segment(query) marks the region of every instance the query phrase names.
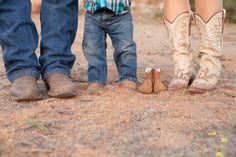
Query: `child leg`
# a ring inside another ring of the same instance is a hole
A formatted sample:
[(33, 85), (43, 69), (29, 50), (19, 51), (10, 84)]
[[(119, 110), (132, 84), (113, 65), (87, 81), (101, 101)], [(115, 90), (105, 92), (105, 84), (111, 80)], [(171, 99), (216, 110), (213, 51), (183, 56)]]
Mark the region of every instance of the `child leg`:
[(106, 41), (106, 34), (102, 26), (101, 25), (102, 22), (99, 17), (96, 16), (96, 14), (89, 13), (87, 12), (85, 17), (84, 32), (82, 48), (83, 46), (83, 52), (87, 60), (89, 65), (88, 70), (88, 82), (91, 83), (97, 83), (105, 85), (107, 81), (107, 71), (106, 54), (106, 50), (107, 46)]
[(113, 16), (111, 22), (108, 26), (108, 30), (107, 28), (108, 33), (111, 38), (114, 49), (115, 49), (114, 54), (114, 58), (117, 68), (119, 75), (119, 81), (123, 81), (126, 80), (134, 82), (136, 82), (137, 78), (137, 63), (136, 46), (135, 42), (133, 40), (133, 29), (132, 16), (130, 12), (123, 15)]

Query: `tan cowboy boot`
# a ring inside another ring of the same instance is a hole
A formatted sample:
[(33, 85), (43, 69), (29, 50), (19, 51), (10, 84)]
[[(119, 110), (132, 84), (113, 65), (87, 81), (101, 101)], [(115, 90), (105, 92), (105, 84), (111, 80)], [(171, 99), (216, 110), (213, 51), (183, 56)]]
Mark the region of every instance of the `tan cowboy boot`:
[(38, 88), (37, 79), (35, 77), (31, 76), (23, 76), (25, 77), (21, 77), (14, 81), (9, 91), (13, 99), (17, 101), (27, 101), (38, 100), (42, 98), (42, 92), (41, 94)]
[(155, 69), (154, 76), (155, 80), (154, 78), (155, 82), (154, 80), (155, 83), (154, 84), (154, 93), (157, 94), (168, 89), (166, 87), (161, 80), (161, 71), (162, 70), (158, 69), (156, 71)]
[(163, 19), (168, 35), (169, 38), (172, 44), (172, 51), (173, 55), (172, 55), (174, 62), (174, 75), (172, 81), (169, 86), (168, 88), (171, 90), (178, 90), (185, 89), (189, 84), (191, 78), (194, 74), (193, 62), (193, 58), (191, 53), (190, 50), (190, 29), (192, 16), (192, 12), (190, 10), (179, 15), (173, 22), (169, 22), (166, 18)]
[(56, 73), (51, 75), (46, 79), (45, 84), (47, 88), (48, 92), (48, 94), (50, 97), (63, 98), (73, 97), (76, 96), (76, 87), (71, 78), (70, 79), (67, 75), (63, 74)]
[(89, 84), (89, 85), (87, 89), (88, 93), (92, 95), (97, 95), (101, 93), (99, 92), (102, 92), (105, 86), (103, 84), (97, 83), (93, 83)]
[(151, 94), (153, 92), (154, 84), (154, 69), (150, 68), (146, 68), (145, 72), (146, 74), (146, 79), (143, 84), (138, 87), (138, 92), (145, 94)]
[(136, 83), (132, 81), (126, 80), (125, 80), (121, 82), (120, 87), (126, 89), (132, 90), (136, 90)]
[(190, 87), (189, 91), (193, 93), (203, 93), (210, 90), (214, 89), (220, 77), (221, 69), (222, 66), (220, 61), (220, 57), (222, 54), (223, 29), (224, 21), (226, 13), (226, 12), (227, 11), (223, 10), (215, 14), (206, 22), (198, 15), (196, 13), (194, 17), (195, 17), (196, 25), (199, 31), (201, 39), (199, 51), (201, 56), (200, 63), (199, 62), (200, 68), (198, 75), (197, 73), (196, 79), (195, 79)]

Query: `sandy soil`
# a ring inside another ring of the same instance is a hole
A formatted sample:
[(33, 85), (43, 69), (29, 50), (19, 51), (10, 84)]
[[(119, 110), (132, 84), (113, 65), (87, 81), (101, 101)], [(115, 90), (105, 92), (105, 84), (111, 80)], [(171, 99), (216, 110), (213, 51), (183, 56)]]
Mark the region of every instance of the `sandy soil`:
[[(0, 62), (0, 156), (7, 157), (123, 157), (210, 157), (215, 156), (216, 152), (220, 151), (227, 157), (236, 157), (236, 55), (235, 51), (236, 43), (236, 25), (230, 24), (226, 24), (225, 31), (224, 54), (222, 61), (224, 68), (219, 84), (218, 88), (214, 91), (201, 95), (190, 95), (187, 91), (175, 92), (167, 91), (157, 95), (144, 95), (133, 91), (123, 90), (116, 86), (117, 74), (112, 57), (113, 48), (109, 44), (108, 51), (109, 77), (110, 82), (105, 91), (99, 95), (89, 95), (86, 91), (86, 72), (87, 64), (81, 50), (81, 44), (83, 29), (83, 14), (81, 14), (79, 22), (79, 28), (77, 38), (72, 48), (77, 56), (77, 60), (73, 70), (73, 78), (78, 87), (78, 96), (72, 99), (56, 99), (47, 97), (45, 88), (42, 81), (40, 84), (40, 88), (46, 97), (42, 100), (37, 102), (21, 103), (14, 102), (9, 96), (8, 91), (10, 84), (6, 78), (2, 59)], [(134, 13), (135, 37), (138, 47), (138, 68), (140, 83), (144, 78), (144, 71), (145, 67), (149, 66), (163, 69), (162, 78), (166, 84), (171, 80), (172, 67), (168, 41), (165, 31), (160, 19), (156, 17), (156, 13), (140, 11)], [(196, 58), (197, 55), (198, 37), (195, 29), (193, 29), (193, 46)], [(39, 30), (39, 24), (38, 15), (33, 16)]]

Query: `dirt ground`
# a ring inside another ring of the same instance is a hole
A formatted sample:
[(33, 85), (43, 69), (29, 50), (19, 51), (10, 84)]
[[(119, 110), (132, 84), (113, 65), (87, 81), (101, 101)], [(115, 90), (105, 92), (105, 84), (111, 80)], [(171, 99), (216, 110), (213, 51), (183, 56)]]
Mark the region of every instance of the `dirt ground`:
[[(113, 51), (111, 45), (108, 46), (109, 83), (104, 92), (99, 95), (90, 95), (86, 92), (87, 80), (86, 74), (87, 64), (82, 52), (81, 45), (83, 30), (83, 12), (79, 18), (79, 26), (77, 38), (73, 46), (73, 51), (78, 57), (73, 69), (73, 78), (77, 85), (78, 92), (78, 96), (72, 99), (57, 99), (47, 97), (46, 90), (42, 81), (40, 81), (40, 88), (44, 94), (44, 99), (38, 102), (18, 103), (11, 100), (8, 91), (10, 84), (6, 78), (2, 58), (0, 62), (0, 157), (213, 157), (218, 151), (218, 155), (224, 154), (225, 157), (236, 157), (236, 55), (235, 51), (236, 45), (236, 24), (226, 24), (225, 28), (224, 43), (224, 54), (222, 61), (224, 67), (221, 79), (216, 90), (202, 95), (190, 95), (187, 91), (177, 92), (167, 91), (157, 95), (153, 94), (145, 95), (132, 91), (121, 89), (116, 85), (117, 75), (112, 56)], [(138, 46), (138, 71), (140, 83), (145, 78), (144, 71), (145, 67), (161, 68), (163, 72), (162, 78), (166, 84), (171, 80), (172, 67), (170, 47), (161, 19), (157, 17), (159, 13), (147, 12), (142, 11), (134, 11), (135, 40)], [(198, 35), (194, 27), (193, 32), (193, 46), (195, 58), (197, 57)], [(39, 30), (39, 20), (38, 15), (33, 16)], [(37, 51), (39, 55), (39, 48)]]

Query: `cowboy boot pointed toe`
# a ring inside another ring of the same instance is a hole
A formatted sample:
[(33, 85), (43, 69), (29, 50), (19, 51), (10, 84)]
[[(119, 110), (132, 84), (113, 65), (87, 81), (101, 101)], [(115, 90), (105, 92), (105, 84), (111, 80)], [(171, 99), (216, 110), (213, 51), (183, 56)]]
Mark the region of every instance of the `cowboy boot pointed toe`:
[(42, 94), (39, 90), (37, 82), (37, 78), (36, 78), (32, 76), (24, 76), (15, 80), (12, 85), (9, 91), (11, 96), (12, 96), (13, 100), (20, 101), (27, 101), (40, 100), (42, 98)]

